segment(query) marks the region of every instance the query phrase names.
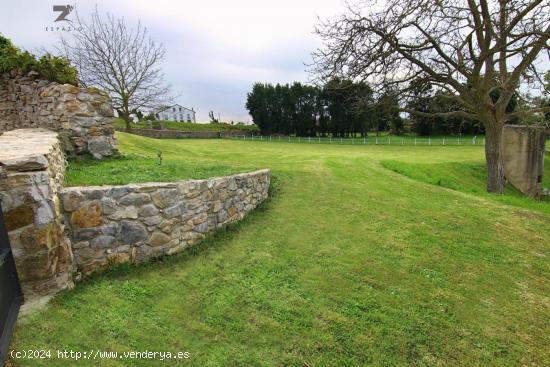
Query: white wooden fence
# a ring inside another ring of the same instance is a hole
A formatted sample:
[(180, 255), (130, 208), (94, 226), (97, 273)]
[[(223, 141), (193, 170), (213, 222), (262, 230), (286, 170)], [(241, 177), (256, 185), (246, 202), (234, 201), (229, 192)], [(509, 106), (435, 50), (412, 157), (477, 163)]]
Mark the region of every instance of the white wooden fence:
[(478, 138), (477, 136), (471, 137), (414, 137), (406, 137), (392, 136), (378, 137), (374, 136), (354, 138), (313, 137), (279, 136), (270, 136), (254, 135), (250, 136), (243, 135), (239, 136), (227, 137), (230, 139), (234, 139), (246, 141), (279, 142), (307, 144), (320, 144), (375, 145), (398, 145), (431, 146), (451, 145), (470, 146), (485, 146), (485, 137)]

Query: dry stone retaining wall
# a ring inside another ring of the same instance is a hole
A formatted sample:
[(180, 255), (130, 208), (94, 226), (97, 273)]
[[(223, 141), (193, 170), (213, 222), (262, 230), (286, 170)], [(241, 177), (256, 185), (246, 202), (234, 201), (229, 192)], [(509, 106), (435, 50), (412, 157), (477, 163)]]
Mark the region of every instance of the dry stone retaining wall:
[(117, 128), (116, 131), (127, 132), (136, 135), (159, 139), (170, 139), (193, 138), (217, 138), (228, 137), (242, 136), (244, 135), (249, 136), (252, 134), (248, 131), (244, 130), (209, 131), (182, 131), (165, 129), (161, 130), (155, 129), (150, 129), (134, 128), (128, 131), (125, 129)]
[(63, 184), (63, 175), (65, 168), (65, 157), (57, 133), (43, 129), (22, 129), (4, 133), (0, 138), (0, 198), (4, 215), (4, 222), (8, 233), (25, 298), (31, 301), (47, 299), (59, 290), (72, 286), (73, 260), (70, 243), (64, 232), (65, 228), (58, 194)]
[(70, 153), (80, 154), (88, 152), (96, 158), (100, 158), (111, 155), (117, 151), (113, 125), (113, 109), (110, 98), (106, 93), (93, 88), (81, 88), (68, 84), (60, 84), (39, 78), (38, 72), (31, 72), (24, 76), (15, 70), (0, 76), (0, 132), (23, 128), (34, 128), (39, 127), (61, 132), (63, 139), (63, 148)]
[(67, 223), (70, 223), (69, 230), (78, 271), (85, 275), (114, 263), (127, 262), (139, 262), (162, 255), (171, 255), (199, 242), (208, 233), (243, 218), (247, 212), (253, 209), (266, 198), (270, 182), (269, 170), (262, 170), (254, 172), (204, 180), (183, 181), (172, 183), (150, 183), (119, 186), (85, 187), (72, 187), (63, 189), (61, 195)]
[(65, 156), (58, 133), (45, 129), (35, 128), (14, 130), (0, 135), (0, 197), (4, 218), (25, 298), (25, 309), (39, 305), (60, 290), (70, 287), (83, 276), (115, 263), (144, 261), (162, 255), (171, 255), (199, 242), (208, 233), (240, 219), (267, 198), (270, 181), (269, 171), (265, 170), (211, 179), (182, 181), (171, 183), (148, 183), (117, 186), (75, 187), (63, 188)]

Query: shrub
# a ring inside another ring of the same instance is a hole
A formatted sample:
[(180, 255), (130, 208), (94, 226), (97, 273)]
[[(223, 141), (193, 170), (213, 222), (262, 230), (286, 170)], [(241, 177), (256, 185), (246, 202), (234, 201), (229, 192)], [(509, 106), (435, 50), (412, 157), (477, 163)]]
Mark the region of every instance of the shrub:
[(67, 59), (60, 57), (54, 56), (47, 54), (40, 58), (34, 66), (34, 70), (41, 74), (44, 78), (61, 83), (66, 83), (74, 85), (77, 85), (77, 73), (75, 68), (71, 65)]
[(66, 83), (74, 85), (78, 85), (77, 78), (77, 71), (69, 62), (66, 58), (47, 54), (39, 58), (27, 51), (22, 51), (18, 48), (14, 46), (10, 40), (0, 34), (0, 74), (6, 73), (15, 69), (20, 69), (24, 74), (30, 71), (34, 71), (40, 74), (43, 78), (60, 83)]

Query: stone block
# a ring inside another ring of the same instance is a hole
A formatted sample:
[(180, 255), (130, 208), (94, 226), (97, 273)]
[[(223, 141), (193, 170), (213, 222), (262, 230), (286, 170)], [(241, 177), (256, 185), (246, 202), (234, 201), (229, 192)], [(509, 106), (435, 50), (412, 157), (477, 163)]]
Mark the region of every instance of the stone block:
[(129, 245), (136, 244), (144, 241), (148, 239), (148, 235), (147, 231), (144, 226), (139, 223), (131, 221), (123, 220), (121, 223), (120, 237), (122, 242)]
[(110, 248), (115, 242), (115, 237), (106, 235), (100, 235), (90, 240), (90, 247), (95, 248)]
[(164, 216), (169, 219), (172, 218), (180, 216), (183, 214), (184, 206), (182, 203), (178, 203), (168, 208), (164, 209)]
[(153, 204), (149, 204), (143, 206), (139, 209), (138, 214), (141, 217), (148, 217), (157, 215), (159, 212), (159, 210)]
[(138, 210), (136, 207), (132, 206), (129, 206), (125, 207), (118, 207), (113, 214), (109, 215), (109, 219), (115, 220), (128, 219), (137, 219), (138, 217)]
[(126, 263), (130, 262), (131, 256), (131, 255), (132, 254), (123, 252), (124, 253), (113, 253), (108, 255), (107, 257), (109, 264), (115, 265), (117, 264)]
[(88, 151), (95, 159), (100, 159), (107, 156), (111, 156), (114, 152), (113, 145), (110, 138), (106, 136), (94, 136), (89, 138), (87, 144)]
[(25, 205), (24, 206), (20, 206), (9, 211), (4, 214), (4, 221), (7, 231), (11, 231), (31, 224), (34, 222), (34, 211), (31, 205)]
[(79, 228), (85, 228), (96, 227), (103, 223), (102, 212), (102, 206), (100, 201), (95, 200), (84, 204), (78, 209), (74, 211), (71, 215), (71, 223), (74, 227)]
[(150, 194), (154, 204), (159, 208), (165, 208), (174, 204), (175, 204), (178, 198), (178, 189), (164, 189), (162, 188)]
[(120, 205), (127, 205), (142, 206), (143, 204), (150, 203), (151, 199), (149, 195), (144, 193), (131, 193), (119, 199), (119, 201), (118, 201)]
[(103, 197), (105, 198), (101, 199), (103, 213), (106, 215), (110, 215), (114, 213), (116, 210), (118, 206), (117, 202), (113, 199), (109, 197)]
[(154, 216), (148, 217), (145, 217), (143, 220), (144, 223), (149, 226), (155, 226), (162, 222), (163, 218), (162, 216), (158, 215)]
[(167, 243), (171, 240), (171, 238), (162, 232), (154, 232), (151, 236), (150, 241), (149, 239), (149, 244), (154, 247), (161, 246)]
[(69, 191), (62, 194), (62, 196), (63, 206), (65, 211), (70, 212), (77, 210), (80, 206), (84, 199), (83, 195), (79, 192), (75, 191)]

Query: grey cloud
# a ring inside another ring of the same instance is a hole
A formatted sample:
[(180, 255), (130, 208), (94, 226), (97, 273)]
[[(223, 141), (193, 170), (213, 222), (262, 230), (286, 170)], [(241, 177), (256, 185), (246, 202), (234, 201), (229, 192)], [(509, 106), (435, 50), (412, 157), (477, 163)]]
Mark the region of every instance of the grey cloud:
[[(300, 4), (302, 13), (297, 13), (297, 4), (287, 0), (283, 5), (289, 6), (289, 20), (271, 17), (264, 11), (243, 15), (243, 19), (256, 19), (256, 23), (228, 21), (226, 25), (211, 29), (209, 16), (216, 2), (193, 3), (193, 15), (200, 18), (193, 23), (179, 18), (179, 14), (185, 15), (186, 9), (181, 9), (192, 3), (129, 1), (114, 2), (102, 0), (98, 2), (99, 11), (108, 11), (115, 15), (124, 17), (131, 24), (140, 20), (149, 30), (152, 38), (166, 45), (167, 56), (163, 66), (166, 79), (170, 82), (175, 92), (180, 94), (179, 103), (196, 108), (198, 120), (207, 121), (209, 109), (221, 113), (223, 119), (250, 121), (244, 103), (253, 82), (291, 82), (295, 80), (306, 81), (308, 77), (303, 63), (310, 61), (310, 54), (318, 45), (318, 41), (311, 34), (315, 20), (308, 7), (330, 8), (341, 1), (335, 0), (322, 2), (310, 0)], [(0, 31), (21, 47), (32, 51), (41, 48), (52, 49), (58, 38), (57, 32), (46, 32), (44, 27), (59, 25), (52, 22), (56, 15), (52, 10), (55, 1), (31, 0), (5, 0), (0, 15)], [(80, 16), (84, 16), (95, 7), (94, 2), (74, 0)], [(239, 0), (245, 10), (248, 0)], [(273, 31), (281, 23), (281, 34)], [(258, 36), (251, 39), (251, 32), (258, 31)], [(264, 17), (268, 25), (263, 29), (263, 19), (257, 17)], [(292, 26), (296, 31), (282, 32)], [(218, 19), (225, 14), (214, 14)], [(286, 16), (284, 9), (276, 8)], [(235, 36), (228, 38), (226, 31)]]

